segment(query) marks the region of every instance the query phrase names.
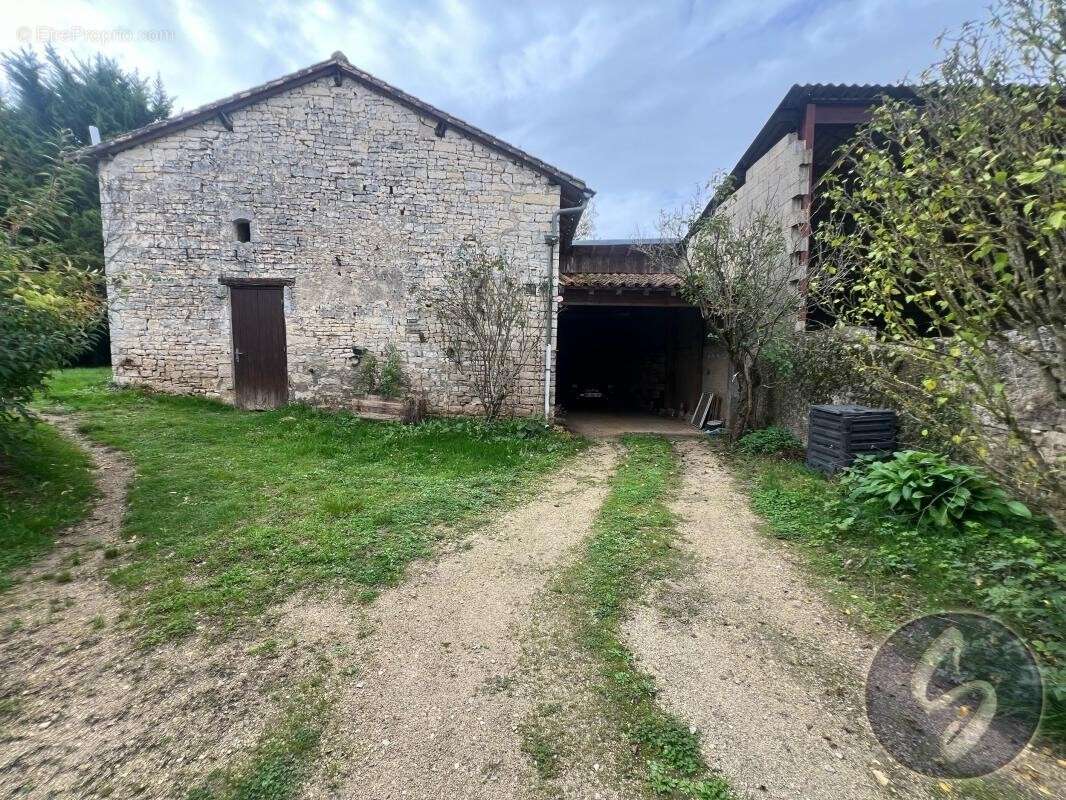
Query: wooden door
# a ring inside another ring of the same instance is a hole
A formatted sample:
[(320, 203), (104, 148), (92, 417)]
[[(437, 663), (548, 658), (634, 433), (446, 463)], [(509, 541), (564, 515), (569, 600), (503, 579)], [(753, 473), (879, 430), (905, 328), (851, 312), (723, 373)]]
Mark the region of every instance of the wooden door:
[(239, 407), (247, 409), (271, 409), (284, 405), (288, 400), (288, 386), (283, 286), (231, 286), (231, 295), (233, 355), (236, 402)]

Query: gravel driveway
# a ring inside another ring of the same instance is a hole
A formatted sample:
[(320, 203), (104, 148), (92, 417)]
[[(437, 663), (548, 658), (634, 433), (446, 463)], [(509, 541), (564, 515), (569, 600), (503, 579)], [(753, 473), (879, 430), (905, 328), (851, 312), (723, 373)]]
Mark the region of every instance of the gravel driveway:
[[(861, 800), (890, 797), (960, 797), (896, 765), (876, 742), (865, 718), (862, 696), (865, 676), (877, 642), (861, 633), (810, 585), (787, 552), (758, 533), (759, 521), (709, 447), (704, 442), (677, 442), (683, 461), (683, 485), (674, 506), (694, 564), (686, 578), (662, 591), (659, 601), (644, 608), (626, 627), (627, 640), (643, 666), (655, 676), (663, 704), (701, 732), (706, 761), (720, 770), (743, 797), (773, 800)], [(1032, 786), (1028, 772), (1036, 770), (1049, 779), (1048, 762), (1031, 753), (1029, 765), (1019, 758), (1011, 770)], [(1048, 796), (1046, 787), (1031, 796)]]
[[(530, 623), (532, 603), (570, 548), (585, 538), (605, 494), (616, 457), (615, 447), (599, 443), (551, 478), (549, 487), (529, 503), (508, 512), (453, 553), (415, 568), (402, 586), (385, 594), (369, 613), (370, 634), (358, 642), (364, 652), (362, 674), (343, 688), (335, 715), (337, 722), (324, 748), (328, 761), (342, 762), (316, 780), (304, 797), (387, 799), (475, 798), (509, 800), (528, 796), (535, 781), (528, 758), (521, 752), (517, 728), (527, 712), (526, 703), (514, 687), (520, 676), (521, 634)], [(334, 637), (347, 628), (349, 641), (357, 627), (347, 622), (351, 607), (310, 606), (301, 602), (298, 613), (312, 625), (331, 630)]]

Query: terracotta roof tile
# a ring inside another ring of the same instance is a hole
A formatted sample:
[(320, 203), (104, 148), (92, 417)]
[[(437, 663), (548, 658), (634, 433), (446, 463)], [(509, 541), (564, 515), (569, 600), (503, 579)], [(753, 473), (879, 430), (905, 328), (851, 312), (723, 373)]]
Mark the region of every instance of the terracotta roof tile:
[(563, 287), (570, 288), (605, 288), (674, 289), (681, 286), (681, 279), (678, 275), (671, 273), (578, 273), (560, 275), (560, 282)]

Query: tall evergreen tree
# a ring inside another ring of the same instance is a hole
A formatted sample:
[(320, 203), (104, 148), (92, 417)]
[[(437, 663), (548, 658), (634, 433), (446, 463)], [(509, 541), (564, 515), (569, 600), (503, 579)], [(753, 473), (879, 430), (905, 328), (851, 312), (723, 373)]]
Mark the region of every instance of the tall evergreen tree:
[[(0, 54), (0, 63), (9, 85), (8, 97), (0, 97), (0, 218), (40, 188), (51, 173), (55, 153), (89, 144), (88, 126), (97, 126), (104, 139), (167, 117), (172, 110), (173, 98), (166, 93), (158, 76), (154, 81), (123, 69), (116, 61), (98, 54), (87, 60), (66, 60), (50, 45), (42, 58), (35, 50), (27, 49)], [(103, 267), (103, 252), (98, 185), (94, 172), (86, 168), (79, 179), (66, 184), (65, 222), (41, 234), (43, 241), (38, 247), (51, 246), (54, 255), (64, 257), (76, 268), (99, 273)], [(101, 357), (106, 353), (106, 342), (99, 348)]]

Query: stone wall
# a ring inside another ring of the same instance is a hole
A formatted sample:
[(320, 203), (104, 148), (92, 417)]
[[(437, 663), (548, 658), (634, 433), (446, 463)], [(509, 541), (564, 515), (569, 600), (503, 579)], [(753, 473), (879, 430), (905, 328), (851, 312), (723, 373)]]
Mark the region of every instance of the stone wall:
[[(1054, 394), (1036, 365), (1001, 346), (992, 345), (990, 351), (996, 363), (989, 365), (1002, 382), (1010, 406), (1022, 426), (1029, 430), (1035, 444), (1049, 461), (1066, 458), (1066, 409), (1056, 401)], [(805, 443), (807, 439), (810, 405), (825, 403), (852, 403), (881, 407), (885, 402), (868, 386), (855, 381), (847, 385), (835, 385), (832, 379), (821, 396), (808, 396), (802, 388), (784, 379), (774, 389), (773, 413), (775, 424), (789, 428)], [(903, 445), (915, 447), (929, 446), (913, 430), (920, 426), (914, 420), (901, 419)], [(812, 331), (802, 335), (823, 353), (831, 353), (835, 350), (825, 336), (840, 337), (836, 331)], [(1001, 434), (1000, 426), (986, 414), (984, 420), (988, 441), (995, 442)], [(844, 370), (834, 370), (832, 374), (849, 374)], [(1050, 338), (1043, 346), (1054, 348)]]
[[(98, 165), (105, 236), (113, 369), (117, 383), (234, 401), (229, 290), (218, 282), (222, 276), (294, 279), (284, 291), (290, 399), (325, 406), (344, 406), (355, 393), (355, 347), (381, 354), (390, 343), (398, 347), (414, 389), (425, 392), (431, 408), (444, 411), (471, 410), (472, 393), (435, 344), (426, 310), (415, 300), (418, 291), (437, 282), (466, 236), (508, 249), (530, 286), (530, 322), (544, 335), (546, 298), (541, 287), (547, 275), (549, 251), (545, 241), (553, 211), (560, 206), (560, 189), (545, 176), (450, 129), (443, 138), (434, 135), (435, 122), (346, 78), (339, 87), (326, 77), (230, 113), (232, 132), (214, 119), (121, 152)], [(524, 373), (517, 412), (538, 413), (543, 403), (543, 349)], [(237, 243), (233, 222), (241, 218), (251, 220), (251, 242)]]

